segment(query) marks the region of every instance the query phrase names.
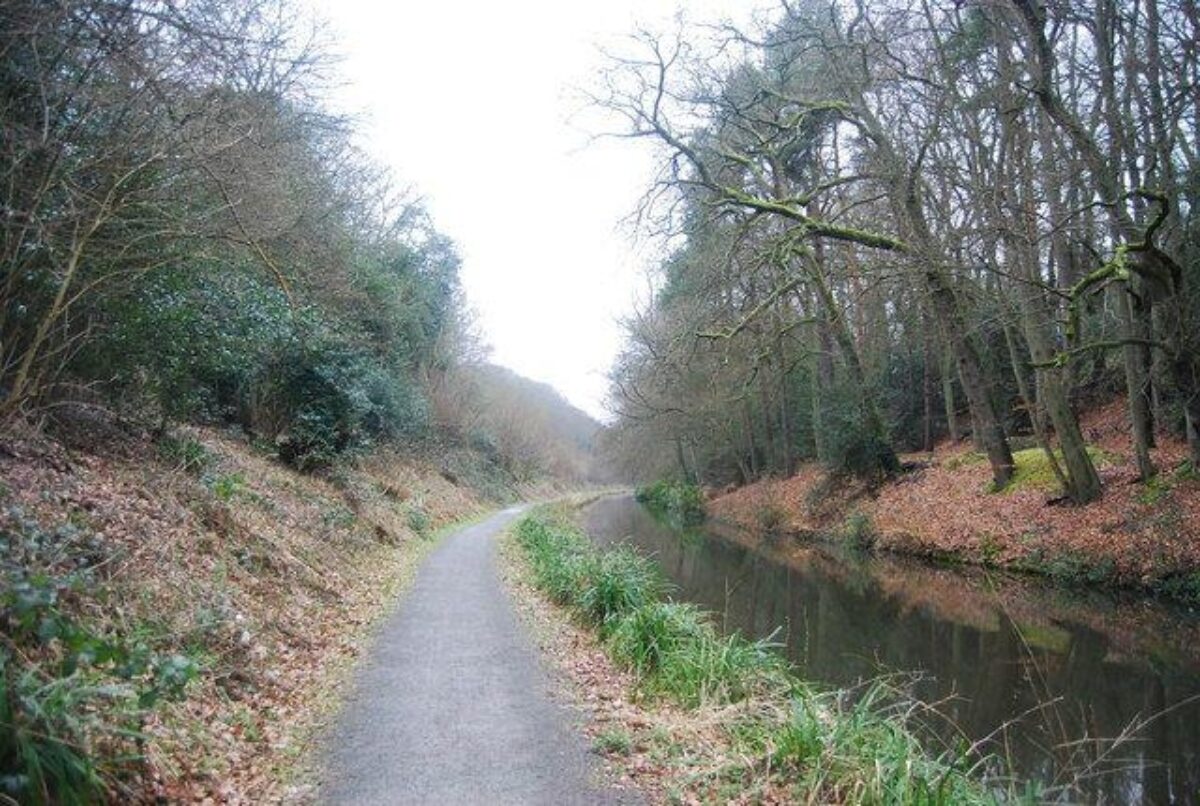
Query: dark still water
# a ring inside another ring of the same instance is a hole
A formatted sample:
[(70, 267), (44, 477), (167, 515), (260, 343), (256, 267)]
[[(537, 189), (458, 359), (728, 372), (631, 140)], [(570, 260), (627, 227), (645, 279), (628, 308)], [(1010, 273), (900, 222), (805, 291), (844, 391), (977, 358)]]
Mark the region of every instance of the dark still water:
[[(937, 731), (950, 736), (956, 729), (973, 741), (994, 735), (986, 749), (1009, 759), (1021, 777), (1059, 787), (1079, 778), (1088, 803), (1200, 803), (1200, 616), (1142, 598), (1070, 593), (1033, 580), (882, 556), (863, 558), (841, 553), (833, 547), (769, 539), (753, 550), (738, 543), (736, 534), (715, 526), (684, 533), (666, 526), (626, 496), (598, 500), (585, 511), (585, 525), (598, 543), (626, 542), (655, 557), (677, 587), (674, 597), (715, 611), (727, 627), (757, 638), (774, 635), (807, 679), (844, 686), (888, 672), (917, 672), (912, 692), (946, 717)], [(1135, 725), (1134, 736), (1114, 747), (1108, 741), (1128, 732)]]

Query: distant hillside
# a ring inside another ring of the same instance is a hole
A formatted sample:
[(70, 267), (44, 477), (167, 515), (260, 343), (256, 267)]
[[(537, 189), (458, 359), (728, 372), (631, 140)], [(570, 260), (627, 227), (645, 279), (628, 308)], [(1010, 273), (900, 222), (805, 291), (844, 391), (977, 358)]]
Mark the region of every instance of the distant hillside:
[(511, 370), (494, 364), (478, 364), (459, 368), (443, 385), (438, 394), (438, 415), (442, 422), (467, 438), (473, 447), (486, 453), (521, 480), (527, 480), (539, 475), (547, 475), (567, 480), (588, 480), (596, 478), (594, 442), (602, 427), (596, 420), (570, 403), (552, 386), (526, 378)]

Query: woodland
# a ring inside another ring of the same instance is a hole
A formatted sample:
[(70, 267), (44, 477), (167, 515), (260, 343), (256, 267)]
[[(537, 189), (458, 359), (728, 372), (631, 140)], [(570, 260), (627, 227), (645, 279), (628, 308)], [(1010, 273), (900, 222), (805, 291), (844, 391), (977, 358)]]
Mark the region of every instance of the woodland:
[[(717, 486), (791, 475), (805, 460), (876, 482), (896, 475), (907, 455), (968, 438), (990, 468), (992, 490), (1004, 490), (1018, 469), (1013, 454), (1036, 447), (1065, 500), (1083, 505), (1105, 494), (1096, 451), (1080, 424), (1081, 413), (1119, 397), (1127, 414), (1130, 458), (1142, 483), (1184, 466), (1159, 467), (1151, 453), (1158, 439), (1184, 441), (1190, 468), (1200, 463), (1200, 285), (1197, 219), (1197, 10), (1191, 2), (1087, 0), (1048, 3), (828, 2), (785, 2), (754, 26), (683, 26), (667, 34), (645, 32), (611, 57), (612, 70), (593, 92), (595, 103), (622, 122), (608, 133), (647, 144), (661, 159), (636, 220), (642, 234), (665, 245), (656, 293), (626, 322), (627, 344), (611, 376), (617, 424), (605, 439), (627, 467), (646, 477), (668, 474)], [(651, 439), (661, 450), (640, 450)]]
[[(655, 254), (650, 295), (624, 321), (625, 343), (609, 374), (611, 421), (603, 426), (552, 389), (492, 363), (463, 288), (460, 253), (413, 190), (367, 154), (359, 123), (329, 103), (339, 76), (326, 33), (290, 0), (0, 0), (0, 802), (310, 802), (319, 722), (335, 710), (351, 667), (442, 528), (515, 502), (549, 499), (614, 481), (646, 482), (640, 500), (750, 527), (754, 535), (847, 535), (854, 551), (881, 548), (1149, 590), (1200, 603), (1200, 140), (1200, 10), (1192, 0), (782, 0), (739, 24), (677, 21), (612, 45), (583, 93), (597, 131), (657, 158), (630, 221)], [(793, 741), (785, 761), (822, 779), (805, 791), (833, 801), (994, 802), (970, 754), (931, 756), (903, 715), (824, 690), (797, 729), (799, 676), (765, 644), (722, 633), (700, 611), (675, 601), (651, 561), (627, 551), (601, 552), (558, 510), (530, 516), (514, 532), (542, 589), (605, 642), (630, 613), (664, 617), (678, 658), (651, 669), (662, 649), (649, 625), (613, 662), (642, 684), (672, 674), (707, 693), (699, 663), (741, 659), (716, 675), (722, 709), (769, 688), (767, 716), (784, 720), (737, 756), (792, 798), (797, 785), (769, 749)], [(887, 770), (860, 734), (827, 731), (855, 724), (896, 752)], [(727, 710), (702, 735), (731, 731)]]

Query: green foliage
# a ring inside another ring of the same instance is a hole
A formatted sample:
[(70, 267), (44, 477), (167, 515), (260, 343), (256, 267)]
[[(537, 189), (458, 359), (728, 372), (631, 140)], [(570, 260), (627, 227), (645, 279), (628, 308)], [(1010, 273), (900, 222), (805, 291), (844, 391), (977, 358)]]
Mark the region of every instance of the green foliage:
[(668, 479), (663, 479), (648, 485), (640, 487), (635, 492), (636, 500), (651, 509), (670, 518), (680, 526), (695, 525), (702, 522), (706, 517), (703, 491), (697, 485)]
[(663, 590), (662, 578), (653, 563), (629, 549), (620, 548), (605, 552), (596, 551), (578, 531), (545, 518), (531, 516), (523, 519), (516, 528), (517, 538), (530, 557), (538, 584), (558, 602), (572, 606), (587, 620), (607, 633), (624, 614), (655, 600)]
[(601, 752), (627, 756), (633, 751), (633, 741), (628, 732), (619, 728), (609, 728), (598, 734), (594, 743), (595, 748)]
[(1085, 553), (1069, 550), (1048, 552), (1043, 550), (1037, 550), (1028, 558), (1020, 563), (1018, 567), (1048, 576), (1062, 584), (1078, 586), (1099, 586), (1115, 584), (1118, 580), (1115, 560), (1110, 557), (1095, 557)]
[[(427, 403), (413, 373), (412, 352), (428, 349), (429, 332), (419, 341), (396, 317), (423, 316), (420, 332), (437, 324), (425, 314), (381, 302), (382, 310), (357, 311), (354, 319), (331, 305), (290, 306), (280, 290), (250, 269), (221, 270), (204, 264), (149, 275), (127, 293), (107, 300), (103, 315), (109, 326), (88, 342), (72, 368), (83, 377), (106, 373), (109, 393), (128, 402), (152, 401), (165, 419), (237, 421), (254, 434), (267, 436), (283, 460), (305, 471), (327, 466), (344, 453), (362, 448), (375, 441), (418, 438), (427, 429)], [(411, 289), (419, 279), (407, 276), (402, 282)], [(385, 282), (377, 272), (371, 282)]]
[(663, 663), (654, 673), (644, 678), (643, 685), (648, 693), (665, 696), (685, 706), (738, 702), (752, 696), (783, 690), (791, 685), (787, 672), (787, 663), (776, 651), (775, 645), (768, 641), (751, 641), (736, 633), (723, 635), (710, 626), (689, 639), (681, 640), (674, 651), (666, 655)]
[(606, 638), (614, 657), (638, 673), (644, 692), (656, 696), (664, 696), (686, 705), (737, 701), (771, 685), (786, 686), (786, 664), (767, 642), (751, 642), (736, 634), (721, 636), (706, 615), (693, 606), (663, 601), (664, 584), (654, 563), (626, 548), (598, 550), (577, 530), (551, 516), (536, 514), (524, 518), (515, 529), (518, 541), (530, 559), (536, 583), (557, 601), (570, 607)]
[(574, 602), (586, 617), (600, 628), (602, 634), (608, 634), (624, 616), (655, 601), (662, 591), (664, 586), (661, 576), (653, 562), (629, 548), (616, 548), (605, 551), (589, 551), (584, 554), (585, 559), (580, 568), (584, 583)]
[(228, 503), (246, 490), (246, 482), (244, 474), (240, 473), (218, 475), (210, 481), (210, 486), (215, 497), (222, 502)]
[(946, 460), (945, 467), (949, 470), (957, 470), (963, 467), (982, 464), (987, 461), (986, 455), (977, 451), (968, 451), (963, 453), (953, 456)]
[(1170, 574), (1156, 579), (1152, 585), (1153, 589), (1158, 593), (1184, 603), (1194, 606), (1200, 604), (1200, 572)]
[(787, 525), (787, 513), (781, 506), (774, 501), (767, 501), (759, 506), (755, 512), (755, 518), (759, 528), (764, 532), (770, 534), (775, 534)]
[(294, 321), (282, 292), (246, 267), (227, 269), (200, 261), (148, 275), (123, 294), (104, 298), (100, 314), (106, 324), (87, 345), (73, 366), (76, 373), (88, 378), (107, 373), (109, 393), (125, 402), (137, 404), (147, 396), (166, 419), (233, 419), (238, 416), (249, 381), (273, 350), (293, 335)]
[[(1022, 489), (1055, 489), (1058, 483), (1046, 452), (1039, 447), (1016, 451), (1013, 454), (1015, 470), (1009, 483), (1004, 489), (1004, 493)], [(1085, 449), (1093, 462), (1099, 466), (1108, 461), (1107, 455), (1100, 449), (1090, 446)], [(1057, 462), (1062, 465), (1062, 452), (1055, 449), (1054, 454)]]
[(876, 539), (875, 529), (869, 515), (856, 509), (847, 516), (843, 531), (844, 541), (850, 546), (858, 550), (868, 550), (874, 546)]
[(194, 474), (202, 473), (212, 460), (211, 456), (205, 446), (194, 439), (169, 435), (165, 435), (157, 443), (158, 455), (166, 463), (182, 471)]
[(374, 441), (415, 437), (425, 430), (427, 422), (426, 405), (421, 392), (400, 373), (387, 373), (369, 353), (328, 335), (286, 345), (258, 374), (256, 420), (275, 434), (280, 458), (299, 469), (309, 470), (327, 466), (342, 454), (367, 447)]
[(695, 606), (689, 603), (658, 602), (638, 608), (626, 616), (611, 630), (608, 643), (609, 648), (615, 658), (641, 676), (648, 676), (657, 672), (678, 655), (683, 644), (703, 639), (711, 627), (706, 616)]
[(47, 532), (14, 510), (5, 514), (11, 525), (0, 537), (0, 735), (0, 794), (32, 803), (93, 802), (100, 800), (114, 778), (138, 758), (134, 740), (145, 716), (164, 698), (181, 698), (188, 683), (198, 675), (198, 664), (183, 655), (158, 652), (134, 631), (125, 634), (94, 626), (73, 612), (70, 603), (81, 590), (96, 586), (89, 566), (89, 538), (70, 526)]
[(825, 448), (824, 463), (833, 473), (851, 475), (873, 481), (899, 471), (899, 461), (886, 434), (882, 433), (882, 426), (872, 427), (864, 409), (869, 403), (862, 399), (862, 391), (843, 387), (836, 387), (827, 391), (822, 420)]
[(357, 523), (357, 518), (354, 512), (349, 508), (342, 506), (335, 506), (327, 509), (322, 512), (322, 521), (325, 526), (333, 529), (344, 530), (350, 529)]
[(409, 504), (406, 508), (405, 514), (406, 522), (410, 529), (420, 537), (425, 537), (429, 536), (431, 524), (431, 520), (428, 513), (422, 505), (414, 502)]

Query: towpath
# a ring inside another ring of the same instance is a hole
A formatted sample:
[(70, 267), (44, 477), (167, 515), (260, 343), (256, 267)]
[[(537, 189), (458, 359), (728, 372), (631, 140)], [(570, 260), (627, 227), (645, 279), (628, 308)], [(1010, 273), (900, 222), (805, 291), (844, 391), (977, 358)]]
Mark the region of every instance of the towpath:
[(581, 804), (631, 802), (631, 796), (598, 784), (595, 761), (573, 714), (550, 697), (548, 679), (500, 581), (496, 561), (496, 538), (520, 513), (513, 507), (445, 538), (421, 567), (411, 589), (380, 633), (333, 732), (319, 802), (336, 804)]

